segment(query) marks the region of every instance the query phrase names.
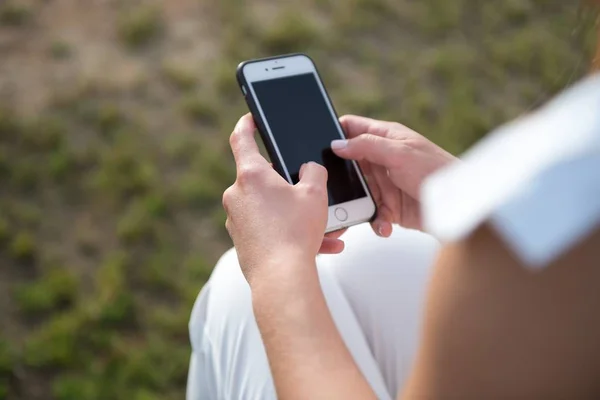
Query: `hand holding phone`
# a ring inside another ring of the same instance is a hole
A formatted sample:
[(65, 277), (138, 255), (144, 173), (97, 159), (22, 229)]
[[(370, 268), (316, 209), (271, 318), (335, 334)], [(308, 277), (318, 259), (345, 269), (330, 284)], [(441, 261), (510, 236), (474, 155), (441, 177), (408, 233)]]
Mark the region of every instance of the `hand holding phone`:
[(328, 172), (327, 188), (328, 192), (328, 219), (326, 231), (330, 232), (373, 219), (376, 210), (375, 204), (360, 170), (355, 162), (342, 159), (333, 153), (330, 146), (332, 140), (341, 139), (345, 137), (337, 116), (314, 64), (310, 58), (302, 54), (296, 54), (244, 62), (238, 67), (237, 76), (240, 86), (268, 152), (274, 167), (280, 175), (292, 184), (298, 183), (301, 164), (313, 161), (325, 166)]
[(260, 281), (268, 275), (272, 279), (283, 264), (288, 274), (295, 269), (301, 275), (310, 273), (311, 269), (306, 267), (314, 265), (316, 254), (339, 254), (344, 248), (344, 244), (339, 238), (344, 230), (324, 234), (327, 221), (327, 192), (326, 188), (327, 172), (324, 167), (313, 162), (302, 165), (299, 175), (299, 184), (291, 185), (280, 176), (260, 153), (254, 136), (256, 128), (252, 116), (248, 114), (240, 119), (230, 138), (231, 148), (235, 159), (237, 173), (235, 183), (223, 193), (223, 203), (227, 216), (226, 227), (234, 243), (242, 271), (251, 285), (255, 280)]

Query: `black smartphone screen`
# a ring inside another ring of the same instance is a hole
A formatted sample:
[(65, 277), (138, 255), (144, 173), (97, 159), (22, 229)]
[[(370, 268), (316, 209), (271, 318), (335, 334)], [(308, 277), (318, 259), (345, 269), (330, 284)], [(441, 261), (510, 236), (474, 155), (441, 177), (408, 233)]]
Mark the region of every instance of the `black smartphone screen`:
[(253, 82), (252, 85), (258, 102), (261, 107), (281, 155), (294, 184), (298, 182), (298, 175), (301, 165), (309, 161), (314, 161), (325, 166), (328, 171), (328, 184), (329, 206), (365, 197), (366, 193), (352, 163), (336, 156), (330, 148), (331, 141), (340, 138), (336, 124), (316, 80), (316, 76), (313, 72), (281, 78)]

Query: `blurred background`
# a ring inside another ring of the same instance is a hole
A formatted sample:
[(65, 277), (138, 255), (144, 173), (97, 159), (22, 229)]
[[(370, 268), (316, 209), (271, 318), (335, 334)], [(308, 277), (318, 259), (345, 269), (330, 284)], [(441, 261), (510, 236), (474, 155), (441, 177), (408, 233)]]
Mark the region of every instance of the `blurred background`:
[(183, 399), (190, 351), (187, 323), (193, 302), (220, 254), (231, 245), (224, 228), (221, 192), (234, 181), (234, 167), (226, 139), (246, 107), (235, 81), (235, 68), (241, 60), (290, 52), (305, 52), (315, 59), (339, 113), (352, 113), (403, 122), (458, 155), (495, 126), (531, 110), (590, 70), (598, 11), (574, 0), (310, 0), (293, 2), (220, 0), (125, 1), (121, 0), (0, 0), (0, 399), (56, 399), (63, 400), (122, 399)]

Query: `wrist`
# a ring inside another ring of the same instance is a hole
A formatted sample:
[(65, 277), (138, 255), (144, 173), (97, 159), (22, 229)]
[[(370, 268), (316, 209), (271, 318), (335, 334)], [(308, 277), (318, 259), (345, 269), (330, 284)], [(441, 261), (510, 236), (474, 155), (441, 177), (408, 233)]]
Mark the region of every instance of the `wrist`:
[(290, 322), (302, 316), (306, 319), (308, 309), (312, 308), (316, 299), (323, 295), (314, 261), (308, 264), (298, 263), (292, 266), (287, 264), (284, 269), (280, 264), (273, 266), (279, 270), (251, 284), (251, 292), (252, 306), (258, 327), (263, 336), (269, 326), (287, 326)]
[(253, 299), (257, 299), (267, 298), (272, 299), (282, 293), (291, 292), (298, 294), (310, 289), (319, 284), (316, 266), (316, 258), (303, 255), (296, 255), (291, 253), (273, 255), (259, 262), (260, 265), (248, 280), (252, 293)]

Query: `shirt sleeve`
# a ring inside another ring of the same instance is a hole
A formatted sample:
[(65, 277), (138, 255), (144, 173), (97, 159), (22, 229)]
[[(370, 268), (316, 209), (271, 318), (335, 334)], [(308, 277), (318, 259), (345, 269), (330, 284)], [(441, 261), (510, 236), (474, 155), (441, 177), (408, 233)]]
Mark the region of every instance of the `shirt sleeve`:
[(432, 175), (424, 183), (421, 196), (425, 229), (443, 241), (456, 241), (465, 237), (484, 222), (489, 222), (524, 263), (533, 268), (541, 268), (570, 248), (584, 236), (590, 233), (600, 222), (600, 74), (586, 80), (570, 89), (537, 112), (501, 127), (466, 153), (459, 162)]

